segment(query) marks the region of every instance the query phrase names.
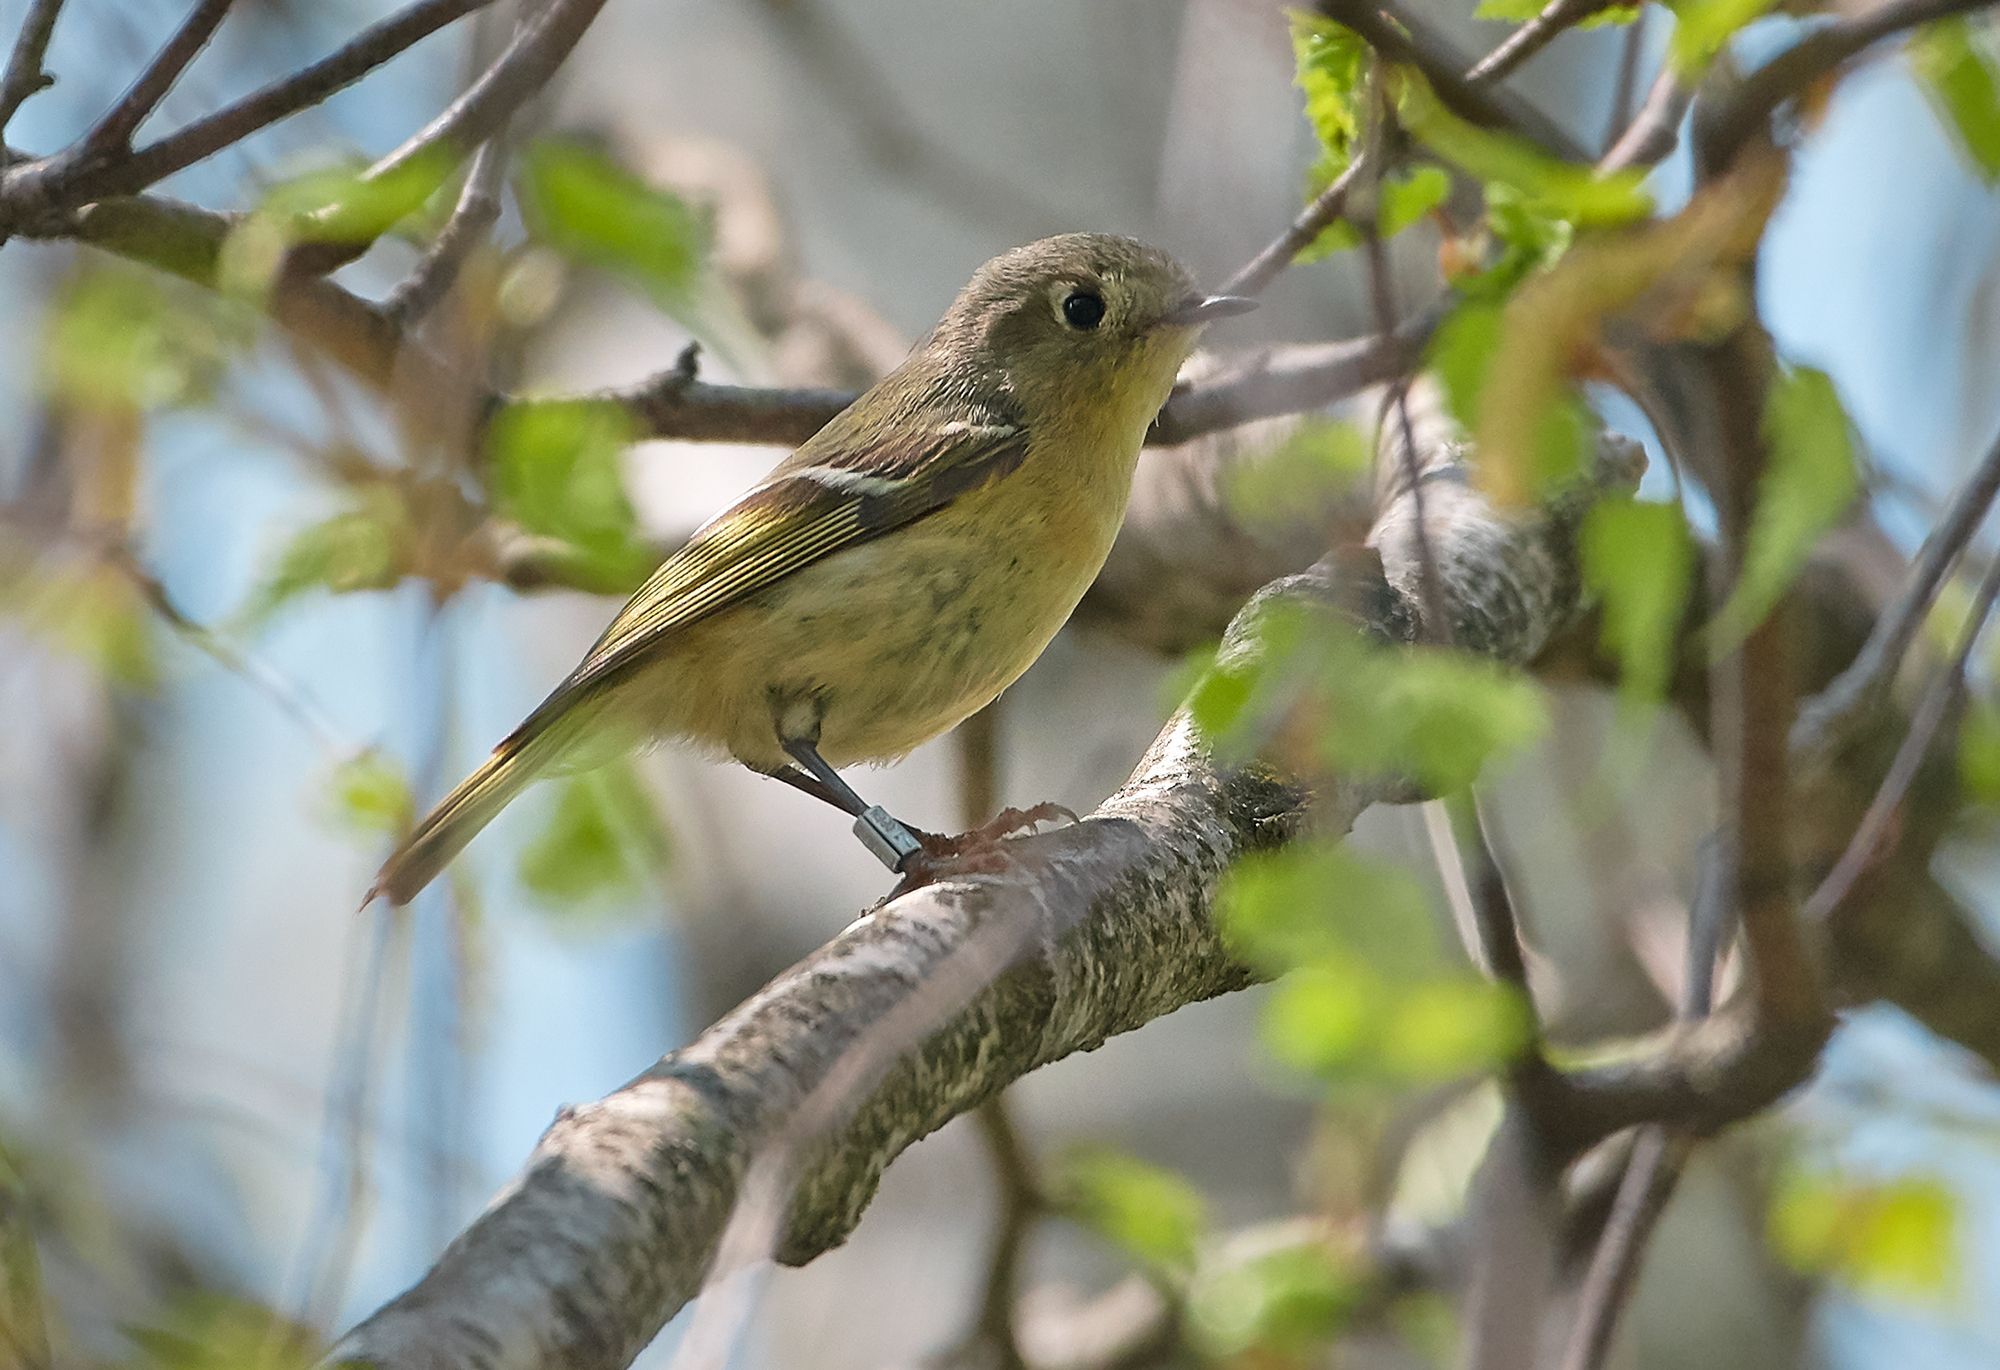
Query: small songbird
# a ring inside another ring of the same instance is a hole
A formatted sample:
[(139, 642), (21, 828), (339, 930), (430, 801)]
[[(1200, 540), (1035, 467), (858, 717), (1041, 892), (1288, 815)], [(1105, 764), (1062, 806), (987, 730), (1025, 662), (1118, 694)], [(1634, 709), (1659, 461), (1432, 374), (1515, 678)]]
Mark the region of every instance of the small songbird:
[(984, 265), (910, 356), (663, 562), (556, 690), (422, 822), (382, 868), (370, 894), (408, 903), (526, 783), (578, 754), (587, 737), (607, 728), (692, 742), (794, 785), (856, 817), (855, 832), (891, 870), (908, 871), (935, 840), (860, 799), (836, 768), (896, 759), (986, 706), (1033, 663), (1067, 619), (1104, 563), (1123, 517), (1142, 441), (1205, 323), (1252, 308), (1250, 300), (1199, 294), (1185, 269), (1161, 251), (1125, 237), (1072, 233), (1011, 250)]

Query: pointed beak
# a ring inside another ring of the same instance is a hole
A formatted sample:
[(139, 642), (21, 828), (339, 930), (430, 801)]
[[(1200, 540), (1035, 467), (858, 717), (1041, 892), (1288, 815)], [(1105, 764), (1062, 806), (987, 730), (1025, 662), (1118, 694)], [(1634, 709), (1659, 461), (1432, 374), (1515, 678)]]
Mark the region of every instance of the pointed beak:
[(1176, 326), (1199, 326), (1221, 319), (1246, 313), (1257, 308), (1258, 302), (1250, 297), (1223, 295), (1191, 297), (1168, 312), (1162, 322)]

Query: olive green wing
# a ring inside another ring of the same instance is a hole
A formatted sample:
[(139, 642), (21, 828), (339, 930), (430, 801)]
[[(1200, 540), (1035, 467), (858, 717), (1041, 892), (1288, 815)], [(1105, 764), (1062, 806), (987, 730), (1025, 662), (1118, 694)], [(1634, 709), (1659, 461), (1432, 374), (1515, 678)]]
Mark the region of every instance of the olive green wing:
[(1015, 469), (1027, 455), (1028, 438), (1024, 426), (999, 419), (988, 422), (953, 422), (921, 429), (894, 451), (877, 442), (860, 451), (817, 440), (802, 447), (761, 485), (703, 527), (662, 564), (619, 613), (551, 701), (619, 672), (680, 628), (765, 589), (834, 552), (872, 540), (937, 512), (957, 497)]

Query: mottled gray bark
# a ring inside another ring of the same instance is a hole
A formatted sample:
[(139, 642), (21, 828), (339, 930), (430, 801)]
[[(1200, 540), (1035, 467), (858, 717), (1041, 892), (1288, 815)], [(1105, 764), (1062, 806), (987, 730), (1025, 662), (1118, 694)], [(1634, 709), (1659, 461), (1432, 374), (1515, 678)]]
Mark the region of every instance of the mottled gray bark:
[[(789, 1135), (870, 1048), (870, 1036), (918, 1003), (923, 1020), (901, 1026), (918, 1045), (844, 1088), (838, 1113), (804, 1150), (802, 1176), (777, 1246), (780, 1260), (801, 1264), (842, 1241), (857, 1222), (887, 1164), (906, 1147), (1030, 1071), (1191, 1003), (1246, 985), (1253, 975), (1227, 953), (1208, 914), (1218, 880), (1236, 857), (1286, 842), (1305, 827), (1342, 833), (1368, 804), (1407, 792), (1389, 779), (1336, 781), (1309, 795), (1258, 764), (1219, 762), (1185, 713), (1172, 719), (1124, 787), (1078, 825), (1009, 844), (1010, 867), (922, 889), (880, 906), (688, 1045), (604, 1100), (563, 1111), (518, 1178), (411, 1289), (350, 1332), (334, 1358), (408, 1369), (624, 1366), (701, 1286), (754, 1157), (801, 1141)], [(1501, 517), (1470, 488), (1453, 444), (1432, 447), (1420, 496), (1399, 482), (1387, 489), (1370, 556), (1340, 558), (1268, 587), (1233, 623), (1225, 652), (1255, 653), (1259, 616), (1278, 602), (1334, 606), (1386, 640), (1415, 641), (1420, 626), (1409, 532), (1420, 498), (1456, 641), (1510, 662), (1528, 661), (1571, 616), (1577, 595), (1572, 532), (1594, 494), (1637, 481), (1637, 447), (1607, 438), (1589, 486), (1532, 515)], [(964, 993), (924, 1006), (924, 991), (967, 970), (967, 947), (998, 949)]]

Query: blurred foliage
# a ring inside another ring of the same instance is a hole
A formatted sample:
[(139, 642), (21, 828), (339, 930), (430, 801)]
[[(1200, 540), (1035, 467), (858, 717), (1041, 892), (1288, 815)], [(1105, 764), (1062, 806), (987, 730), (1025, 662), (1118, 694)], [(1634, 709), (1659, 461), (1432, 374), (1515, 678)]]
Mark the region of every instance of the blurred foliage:
[(618, 759), (555, 782), (556, 799), (545, 828), (521, 850), (518, 873), (525, 887), (546, 904), (572, 912), (642, 891), (667, 864), (670, 855), (664, 821), (631, 760)]
[(1285, 976), (1266, 1005), (1262, 1038), (1274, 1057), (1288, 1066), (1337, 1083), (1436, 1081), (1490, 1069), (1511, 1059), (1526, 1041), (1526, 1008), (1512, 992), (1443, 957), (1428, 899), (1410, 872), (1328, 842), (1247, 858), (1228, 873), (1218, 897), (1218, 919), (1234, 952), (1266, 973)]
[(275, 558), (235, 615), (236, 628), (249, 632), (265, 626), (276, 613), (310, 591), (345, 593), (394, 587), (412, 566), (417, 529), (409, 506), (397, 489), (382, 483), (357, 490), (350, 507), (295, 534)]
[(1904, 1302), (1938, 1304), (1960, 1292), (1961, 1257), (1960, 1203), (1954, 1191), (1932, 1176), (1908, 1175), (1886, 1180), (1865, 1180), (1809, 1165), (1788, 1167), (1772, 1196), (1768, 1226), (1772, 1249), (1797, 1269), (1838, 1279), (1861, 1295)]
[(127, 1329), (139, 1355), (127, 1363), (130, 1370), (309, 1370), (320, 1363), (322, 1348), (315, 1334), (260, 1303), (231, 1295), (206, 1291), (181, 1295), (168, 1305), (156, 1322)]
[(249, 338), (250, 322), (209, 294), (185, 287), (136, 266), (95, 259), (68, 277), (49, 307), (39, 356), (43, 390), (57, 404), (83, 411), (140, 412), (210, 400), (227, 359)]
[(135, 690), (152, 689), (160, 676), (154, 613), (144, 594), (122, 567), (103, 561), (76, 561), (28, 575), (0, 577), (0, 605), (13, 604), (28, 628), (85, 663), (112, 683)]
[(698, 279), (709, 244), (710, 224), (677, 196), (646, 183), (599, 150), (572, 139), (549, 138), (530, 145), (521, 158), (517, 189), (531, 235), (578, 263), (607, 271), (640, 287), (664, 306), (684, 299)]
[(1983, 695), (1977, 695), (1968, 704), (1959, 726), (1957, 758), (1959, 778), (1968, 798), (1978, 803), (1991, 806), (2000, 806), (2000, 704)]
[(1074, 1220), (1091, 1229), (1157, 1276), (1178, 1283), (1193, 1269), (1197, 1247), (1207, 1231), (1207, 1208), (1201, 1196), (1183, 1176), (1111, 1148), (1092, 1147), (1075, 1150), (1061, 1160), (1051, 1186), (1058, 1206)]
[(338, 765), (330, 781), (330, 799), (333, 815), (345, 826), (356, 833), (399, 838), (409, 831), (416, 810), (408, 779), (393, 761), (377, 749), (370, 749)]
[(1327, 612), (1284, 603), (1268, 606), (1257, 620), (1257, 650), (1212, 658), (1187, 698), (1194, 720), (1222, 750), (1243, 753), (1279, 749), (1300, 769), (1323, 766), (1352, 777), (1408, 777), (1429, 793), (1448, 793), (1469, 784), (1486, 764), (1531, 742), (1544, 731), (1548, 715), (1538, 687), (1524, 675), (1489, 658), (1444, 649), (1370, 643)]
[[(1479, 19), (1522, 23), (1536, 18), (1547, 6), (1548, 0), (1480, 0), (1474, 15)], [(1578, 29), (1630, 24), (1640, 16), (1639, 4), (1613, 4), (1577, 22), (1574, 26)]]
[(457, 163), (449, 147), (439, 144), (372, 178), (363, 162), (345, 162), (281, 181), (268, 188), (253, 211), (241, 216), (222, 247), (217, 266), (217, 287), (226, 295), (257, 302), (268, 292), (291, 249), (303, 244), (370, 244), (420, 210), (451, 174)]
[(1667, 0), (1677, 19), (1669, 40), (1669, 59), (1682, 74), (1691, 76), (1706, 66), (1738, 30), (1778, 7), (1779, 0)]
[(1308, 415), (1275, 447), (1252, 460), (1234, 463), (1225, 470), (1224, 496), (1233, 512), (1249, 524), (1296, 517), (1300, 510), (1324, 507), (1351, 495), (1364, 494), (1372, 461), (1372, 447), (1367, 437), (1355, 424)]
[(1991, 49), (1992, 25), (1975, 23), (1970, 17), (1954, 17), (1933, 22), (1912, 34), (1908, 49), (1913, 67), (1977, 173), (1990, 185), (2000, 180), (2000, 75)]
[(634, 436), (632, 416), (613, 402), (585, 399), (521, 401), (500, 410), (487, 435), (491, 493), (497, 510), (530, 532), (558, 540), (593, 583), (622, 587), (628, 593), (642, 582), (658, 559), (640, 535), (636, 515), (626, 494), (620, 464), (622, 452)]
[(1628, 699), (1651, 700), (1662, 697), (1672, 670), (1679, 633), (1697, 567), (1695, 543), (1679, 505), (1621, 500), (1600, 503), (1587, 515), (1579, 544), (1584, 588), (1600, 604), (1602, 644), (1619, 659), (1622, 685)]
[(1346, 1326), (1365, 1290), (1353, 1263), (1321, 1236), (1308, 1232), (1241, 1259), (1205, 1261), (1188, 1291), (1189, 1337), (1197, 1352), (1216, 1361), (1249, 1365), (1320, 1364), (1309, 1354), (1324, 1346)]
[(1763, 429), (1768, 448), (1768, 464), (1759, 488), (1739, 578), (1712, 625), (1714, 651), (1725, 651), (1765, 618), (1792, 583), (1818, 539), (1842, 519), (1861, 492), (1861, 481), (1848, 418), (1830, 378), (1822, 371), (1801, 367), (1780, 372), (1766, 403)]

